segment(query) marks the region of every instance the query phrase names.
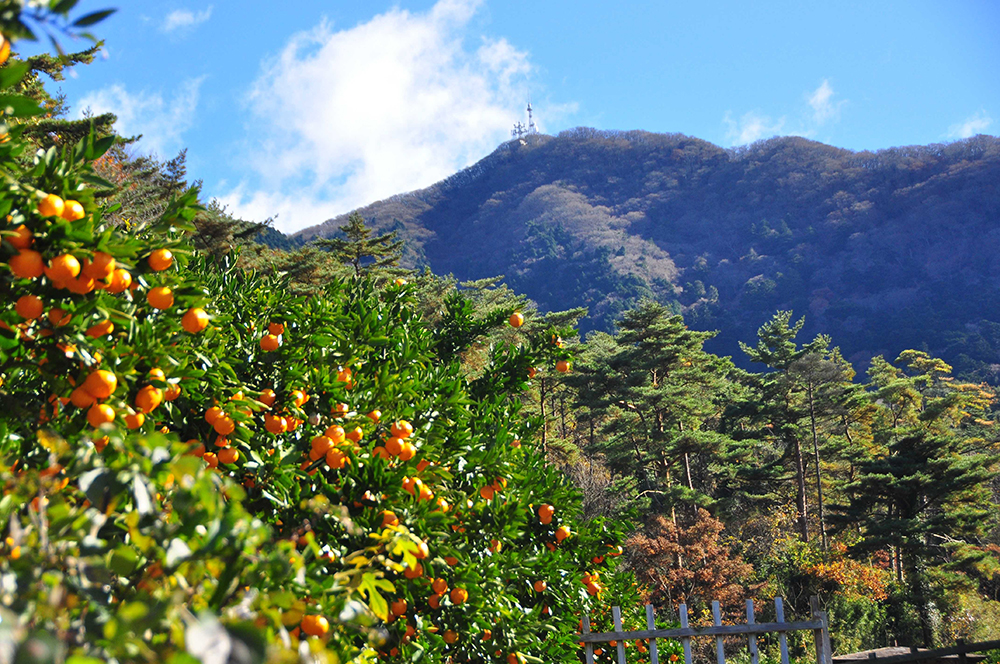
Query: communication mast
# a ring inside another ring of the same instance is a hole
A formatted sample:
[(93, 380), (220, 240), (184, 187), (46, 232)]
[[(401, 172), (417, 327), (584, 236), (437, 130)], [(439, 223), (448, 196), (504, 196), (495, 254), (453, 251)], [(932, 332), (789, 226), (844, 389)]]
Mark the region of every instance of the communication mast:
[(528, 125), (526, 126), (521, 122), (519, 121), (515, 123), (511, 132), (511, 136), (522, 140), (524, 136), (538, 133), (537, 127), (533, 119), (533, 110), (529, 99), (527, 107), (528, 119)]

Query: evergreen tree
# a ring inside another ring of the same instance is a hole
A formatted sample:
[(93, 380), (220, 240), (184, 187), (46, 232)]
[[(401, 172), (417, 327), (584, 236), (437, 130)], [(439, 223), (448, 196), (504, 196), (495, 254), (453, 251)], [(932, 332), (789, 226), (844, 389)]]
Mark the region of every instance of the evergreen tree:
[(917, 608), (925, 647), (935, 647), (937, 640), (937, 620), (930, 582), (944, 574), (955, 580), (955, 570), (986, 566), (995, 567), (996, 562), (979, 541), (996, 515), (986, 484), (992, 477), (998, 456), (970, 452), (967, 443), (960, 436), (935, 434), (924, 430), (918, 430), (890, 442), (886, 455), (862, 462), (857, 480), (846, 488), (850, 495), (848, 504), (838, 508), (837, 521), (842, 524), (861, 524), (865, 535), (853, 548), (853, 552), (866, 554), (895, 547), (899, 554), (910, 599)]
[(316, 246), (329, 251), (340, 261), (349, 264), (353, 267), (356, 276), (375, 271), (380, 271), (398, 266), (403, 242), (396, 239), (397, 235), (396, 231), (372, 237), (372, 229), (368, 227), (360, 213), (354, 212), (349, 215), (346, 225), (339, 227), (345, 238), (322, 239), (315, 242)]

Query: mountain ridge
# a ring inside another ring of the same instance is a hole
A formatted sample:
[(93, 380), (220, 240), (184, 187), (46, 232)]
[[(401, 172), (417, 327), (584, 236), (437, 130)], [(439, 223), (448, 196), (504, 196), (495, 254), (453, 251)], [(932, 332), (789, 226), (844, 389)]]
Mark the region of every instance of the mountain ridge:
[[(611, 132), (578, 127), (555, 136), (537, 135), (507, 142), (482, 160), (426, 189), (400, 194), (357, 209), (381, 231), (397, 230), (406, 242), (405, 264), (468, 279), (504, 274), (510, 286), (534, 299), (544, 311), (588, 305), (591, 314), (582, 329), (610, 329), (616, 316), (645, 297), (671, 305), (695, 327), (721, 330), (711, 345), (716, 352), (740, 356), (736, 340), (749, 340), (777, 308), (807, 315), (806, 335), (827, 332), (854, 362), (916, 346), (937, 352), (968, 372), (1000, 373), (1000, 263), (991, 248), (1000, 247), (1000, 138), (984, 135), (950, 143), (855, 152), (799, 137), (776, 138), (729, 150), (690, 136), (637, 131)], [(335, 234), (345, 215), (294, 234), (304, 240)]]

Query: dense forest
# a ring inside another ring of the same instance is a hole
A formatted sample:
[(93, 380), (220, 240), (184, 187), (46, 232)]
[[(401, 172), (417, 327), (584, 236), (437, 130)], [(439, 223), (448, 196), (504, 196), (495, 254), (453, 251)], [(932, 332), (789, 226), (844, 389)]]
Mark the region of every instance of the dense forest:
[[(645, 297), (669, 306), (697, 329), (720, 331), (707, 347), (748, 367), (737, 346), (779, 309), (806, 315), (805, 334), (832, 334), (848, 359), (862, 368), (876, 355), (895, 356), (906, 348), (919, 348), (948, 360), (958, 373), (996, 381), (1000, 338), (1000, 265), (995, 251), (1000, 213), (1000, 139), (983, 135), (953, 143), (854, 153), (798, 137), (776, 138), (729, 150), (684, 135), (578, 129), (552, 136), (539, 135), (506, 143), (480, 162), (427, 189), (393, 197), (358, 210), (380, 231), (396, 230), (406, 242), (403, 264), (465, 279), (505, 275), (507, 283), (548, 311), (584, 306), (589, 310), (581, 329), (611, 332), (618, 317)], [(338, 218), (296, 234), (303, 239), (333, 235), (345, 219)]]

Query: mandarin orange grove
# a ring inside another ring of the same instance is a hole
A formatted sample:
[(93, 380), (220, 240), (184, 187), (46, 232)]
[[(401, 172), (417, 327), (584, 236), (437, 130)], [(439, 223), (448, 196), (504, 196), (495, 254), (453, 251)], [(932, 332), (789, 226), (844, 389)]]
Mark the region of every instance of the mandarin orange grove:
[[(98, 177), (91, 166), (117, 139), (94, 131), (79, 144), (41, 148), (22, 134), (44, 110), (17, 90), (29, 66), (9, 55), (11, 41), (29, 36), (20, 2), (5, 2), (0, 16), (3, 41), (0, 231), (0, 475), (5, 490), (0, 505), (0, 657), (19, 661), (146, 661), (193, 662), (328, 661), (577, 662), (579, 619), (589, 609), (600, 623), (609, 603), (636, 606), (635, 585), (614, 568), (622, 537), (619, 525), (581, 519), (581, 496), (557, 470), (549, 467), (531, 440), (538, 423), (522, 413), (520, 400), (535, 367), (568, 369), (569, 352), (551, 341), (571, 329), (517, 330), (521, 342), (493, 348), (484, 367), (470, 376), (458, 359), (483, 330), (505, 324), (512, 311), (493, 311), (478, 320), (455, 298), (434, 327), (414, 313), (411, 285), (360, 278), (331, 282), (323, 295), (292, 298), (280, 277), (267, 278), (197, 255), (190, 239), (200, 207), (196, 188), (174, 198), (155, 223), (119, 228), (107, 221), (114, 186)], [(59, 23), (76, 3), (54, 1), (30, 18)], [(77, 27), (98, 22), (101, 12), (76, 20)]]

